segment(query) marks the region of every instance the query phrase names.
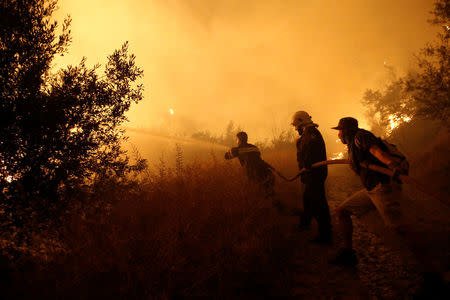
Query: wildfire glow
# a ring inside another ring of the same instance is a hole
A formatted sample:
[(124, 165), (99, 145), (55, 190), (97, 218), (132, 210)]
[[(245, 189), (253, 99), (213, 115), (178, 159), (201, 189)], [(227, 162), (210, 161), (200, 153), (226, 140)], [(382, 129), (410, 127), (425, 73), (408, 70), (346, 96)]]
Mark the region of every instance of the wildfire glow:
[(14, 176), (7, 176), (6, 179), (7, 182), (10, 183), (12, 182), (14, 178), (12, 177)]
[(336, 152), (338, 153), (334, 153), (334, 154), (331, 158), (331, 160), (343, 159), (344, 157), (344, 156), (343, 152)]
[(406, 115), (396, 115), (392, 114), (388, 116), (389, 123), (389, 127), (387, 130), (388, 135), (390, 135), (394, 129), (395, 129), (403, 123), (407, 123), (407, 122), (411, 121), (411, 117), (410, 117)]
[(172, 115), (174, 115), (174, 111), (171, 107), (169, 110), (169, 113)]

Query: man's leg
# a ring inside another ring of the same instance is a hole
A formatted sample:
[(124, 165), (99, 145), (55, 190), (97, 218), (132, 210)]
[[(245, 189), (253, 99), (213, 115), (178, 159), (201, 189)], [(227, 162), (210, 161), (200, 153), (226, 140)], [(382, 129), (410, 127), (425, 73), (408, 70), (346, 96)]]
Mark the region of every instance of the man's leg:
[(317, 238), (313, 242), (323, 243), (327, 244), (331, 244), (332, 242), (331, 219), (328, 204), (326, 198), (325, 187), (323, 181), (313, 182), (314, 200), (314, 208), (313, 215), (316, 219), (318, 223), (318, 228), (319, 234)]
[(265, 194), (265, 198), (268, 199), (273, 199), (275, 196), (275, 192), (274, 188), (275, 184), (275, 179), (274, 175), (270, 172), (265, 178), (263, 183), (263, 187)]
[(304, 188), (303, 197), (303, 210), (300, 215), (300, 218), (299, 229), (303, 230), (308, 228), (309, 230), (312, 219), (312, 213), (313, 209), (312, 204), (313, 204), (312, 193), (312, 189), (311, 184), (307, 183), (309, 184), (305, 184)]
[(416, 225), (405, 212), (402, 206), (403, 197), (400, 186), (396, 184), (380, 184), (367, 193), (376, 207), (386, 227), (384, 231), (380, 232), (380, 236), (392, 245), (402, 250), (404, 254), (409, 256), (406, 260), (411, 261), (411, 257), (417, 264), (425, 266), (427, 265), (424, 261), (424, 250), (428, 249), (430, 245), (422, 245), (421, 241), (425, 239), (412, 225)]
[(369, 211), (375, 209), (375, 207), (372, 203), (368, 195), (367, 190), (364, 189), (354, 194), (337, 207), (336, 212), (338, 219), (338, 230), (343, 234), (343, 245), (334, 258), (329, 261), (329, 263), (349, 266), (353, 266), (358, 263), (355, 251), (353, 250), (352, 243), (353, 226), (351, 218), (352, 215), (359, 216), (366, 214)]
[(343, 246), (342, 248), (350, 250), (353, 249), (352, 244), (353, 226), (351, 218), (351, 213), (348, 211), (342, 208), (338, 208), (337, 207), (336, 212), (338, 219), (338, 223), (339, 229), (342, 234), (343, 238)]

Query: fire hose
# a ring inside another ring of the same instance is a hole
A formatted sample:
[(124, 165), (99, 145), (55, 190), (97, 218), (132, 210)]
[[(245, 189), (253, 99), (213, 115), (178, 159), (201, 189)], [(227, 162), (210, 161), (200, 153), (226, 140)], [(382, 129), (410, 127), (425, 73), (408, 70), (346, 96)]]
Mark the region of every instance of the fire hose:
[[(433, 191), (429, 189), (419, 181), (407, 175), (402, 174), (398, 174), (397, 178), (404, 182), (413, 186), (419, 190), (433, 197), (438, 200), (442, 203), (448, 206), (447, 202), (442, 200), (438, 194)], [(395, 174), (392, 170), (379, 166), (371, 164), (360, 164), (361, 168), (366, 168), (392, 177)], [(327, 165), (338, 164), (350, 164), (350, 161), (346, 159), (336, 159), (334, 160), (328, 160), (315, 163), (311, 165), (311, 168), (315, 168)], [(291, 182), (295, 180), (301, 176), (301, 175), (309, 170), (305, 168), (301, 169), (297, 175), (291, 178), (287, 178), (278, 171), (272, 167), (272, 170), (279, 176), (286, 181)]]

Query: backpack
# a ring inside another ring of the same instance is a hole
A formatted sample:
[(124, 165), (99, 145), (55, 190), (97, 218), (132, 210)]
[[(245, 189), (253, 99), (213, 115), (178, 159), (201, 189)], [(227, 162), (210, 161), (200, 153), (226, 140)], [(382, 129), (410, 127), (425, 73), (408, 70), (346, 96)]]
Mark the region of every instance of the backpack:
[[(399, 168), (402, 169), (403, 173), (407, 175), (409, 172), (409, 163), (405, 156), (394, 144), (390, 143), (386, 140), (379, 137), (376, 137), (377, 141), (378, 141), (378, 145), (381, 149), (383, 151), (394, 157), (399, 164)], [(354, 143), (358, 149), (360, 147), (356, 139), (356, 134), (355, 137)], [(359, 129), (359, 130), (370, 133), (372, 135), (374, 134), (364, 129)]]
[(404, 170), (407, 175), (409, 172), (409, 163), (404, 154), (398, 149), (396, 145), (390, 143), (386, 140), (381, 138), (379, 138), (382, 150), (383, 150), (388, 153), (392, 156), (396, 158), (397, 158), (400, 163), (400, 168)]

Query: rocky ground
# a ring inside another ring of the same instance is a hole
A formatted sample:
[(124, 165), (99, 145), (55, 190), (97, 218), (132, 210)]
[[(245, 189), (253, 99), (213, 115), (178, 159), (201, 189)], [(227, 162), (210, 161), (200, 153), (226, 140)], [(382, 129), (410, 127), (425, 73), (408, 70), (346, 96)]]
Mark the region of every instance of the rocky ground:
[[(335, 232), (334, 246), (325, 246), (313, 244), (307, 241), (313, 238), (317, 229), (313, 227), (309, 232), (296, 232), (294, 229), (299, 217), (290, 217), (289, 237), (295, 247), (295, 253), (292, 264), (293, 287), (291, 293), (294, 298), (309, 299), (315, 299), (319, 296), (332, 299), (351, 298), (362, 299), (402, 299), (409, 298), (418, 288), (420, 284), (420, 277), (418, 271), (404, 250), (390, 244), (386, 241), (375, 230), (365, 225), (378, 217), (374, 213), (372, 217), (362, 220), (354, 219), (354, 247), (357, 252), (359, 263), (355, 268), (337, 266), (328, 264), (327, 260), (336, 252), (341, 242), (341, 236)], [(328, 200), (332, 214), (333, 225), (335, 230), (337, 222), (334, 212), (335, 208), (345, 197), (362, 188), (357, 179), (346, 172), (331, 172), (327, 184), (327, 190)], [(448, 226), (439, 228), (439, 236), (447, 236), (444, 240), (448, 242), (449, 231)], [(448, 255), (441, 256), (442, 263), (448, 263)]]
[[(418, 273), (414, 266), (403, 261), (400, 251), (386, 245), (379, 237), (365, 229), (361, 224), (355, 224), (354, 238), (355, 243), (354, 247), (358, 254), (359, 263), (355, 268), (337, 266), (328, 264), (327, 260), (336, 252), (337, 246), (325, 246), (317, 245), (307, 242), (314, 237), (314, 232), (294, 233), (290, 237), (296, 248), (291, 270), (294, 277), (293, 288), (291, 292), (292, 296), (301, 298), (312, 299), (318, 296), (339, 299), (345, 297), (365, 299), (371, 297), (378, 299), (395, 299), (404, 298), (416, 291), (420, 283)], [(341, 240), (337, 235), (335, 240), (338, 245)]]

